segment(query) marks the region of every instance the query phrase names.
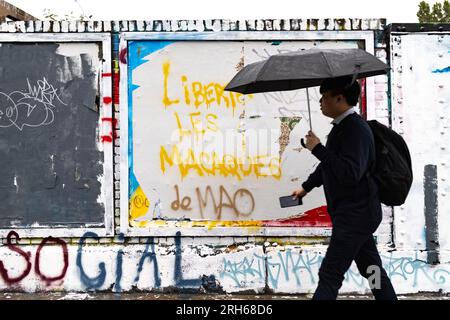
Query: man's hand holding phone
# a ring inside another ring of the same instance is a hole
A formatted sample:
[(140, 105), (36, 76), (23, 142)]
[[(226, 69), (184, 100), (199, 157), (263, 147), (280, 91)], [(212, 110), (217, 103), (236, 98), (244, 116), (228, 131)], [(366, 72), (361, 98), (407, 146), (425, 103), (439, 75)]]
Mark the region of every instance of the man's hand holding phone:
[(283, 208), (301, 205), (303, 204), (302, 199), (307, 193), (302, 189), (298, 189), (293, 192), (290, 196), (283, 196), (279, 198), (280, 202), (280, 206)]
[(298, 198), (303, 198), (307, 193), (303, 188), (299, 188), (301, 189), (294, 190), (292, 194), (293, 198), (293, 200), (296, 200)]

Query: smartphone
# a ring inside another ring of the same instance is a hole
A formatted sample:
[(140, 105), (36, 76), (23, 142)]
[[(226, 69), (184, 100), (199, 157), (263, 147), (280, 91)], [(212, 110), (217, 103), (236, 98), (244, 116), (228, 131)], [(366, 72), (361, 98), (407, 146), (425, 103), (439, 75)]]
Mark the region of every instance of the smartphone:
[(302, 198), (300, 197), (293, 200), (293, 196), (291, 195), (287, 196), (283, 196), (279, 198), (280, 204), (282, 208), (294, 206), (302, 205)]

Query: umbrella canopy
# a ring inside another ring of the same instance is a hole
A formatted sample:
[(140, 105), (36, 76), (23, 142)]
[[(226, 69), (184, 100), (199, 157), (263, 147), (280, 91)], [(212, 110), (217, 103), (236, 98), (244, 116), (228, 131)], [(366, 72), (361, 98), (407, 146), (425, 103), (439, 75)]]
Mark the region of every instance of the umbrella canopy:
[(225, 90), (246, 94), (262, 92), (283, 91), (319, 86), (325, 79), (346, 76), (352, 76), (356, 79), (369, 77), (387, 73), (389, 66), (384, 63), (370, 53), (360, 49), (311, 49), (301, 51), (274, 55), (265, 60), (247, 65), (242, 70), (238, 72), (226, 87)]

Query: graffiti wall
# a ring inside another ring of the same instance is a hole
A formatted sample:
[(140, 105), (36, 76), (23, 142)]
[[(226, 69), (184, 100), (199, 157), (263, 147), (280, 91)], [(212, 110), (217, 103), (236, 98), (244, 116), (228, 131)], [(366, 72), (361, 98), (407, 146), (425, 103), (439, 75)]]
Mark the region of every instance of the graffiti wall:
[[(386, 26), (383, 19), (294, 19), (286, 20), (131, 21), (49, 22), (36, 21), (0, 23), (0, 184), (0, 291), (112, 291), (118, 293), (136, 290), (160, 292), (189, 291), (213, 293), (313, 293), (318, 283), (318, 270), (326, 252), (331, 226), (321, 188), (312, 192), (300, 207), (281, 209), (277, 198), (292, 192), (314, 169), (318, 162), (298, 143), (311, 126), (325, 143), (331, 122), (319, 113), (319, 88), (309, 90), (312, 114), (308, 116), (305, 90), (246, 95), (224, 91), (226, 84), (241, 67), (274, 54), (313, 48), (363, 48), (391, 65), (391, 74), (361, 80), (363, 91), (357, 112), (390, 125), (406, 139), (412, 153), (415, 181), (405, 206), (383, 208), (383, 222), (375, 234), (382, 261), (397, 293), (449, 292), (450, 268), (448, 204), (448, 71), (450, 46), (448, 32), (411, 32)], [(370, 293), (368, 284), (354, 264), (346, 275), (340, 293)]]
[[(87, 233), (74, 244), (70, 244), (61, 239), (49, 237), (33, 246), (20, 246), (14, 243), (20, 236), (12, 230), (7, 239), (7, 246), (0, 248), (0, 289), (26, 291), (60, 290), (77, 291), (111, 290), (118, 293), (135, 289), (162, 292), (166, 289), (191, 290), (214, 293), (228, 293), (252, 290), (256, 293), (264, 293), (268, 289), (276, 293), (313, 293), (318, 281), (318, 271), (327, 246), (304, 247), (271, 243), (248, 243), (226, 245), (226, 240), (221, 243), (212, 240), (208, 244), (194, 245), (189, 238), (183, 238), (180, 232), (170, 241), (160, 244), (156, 238), (149, 237), (141, 244), (129, 244), (121, 234), (121, 243), (111, 246), (95, 244), (95, 233)], [(448, 264), (432, 265), (426, 263), (426, 253), (416, 251), (392, 252), (381, 253), (383, 265), (398, 293), (431, 292), (442, 290), (447, 293), (450, 288), (450, 269)], [(361, 277), (354, 263), (346, 274), (341, 292), (349, 292), (370, 293), (367, 280)], [(46, 263), (50, 258), (53, 263)]]
[(248, 64), (265, 59), (273, 54), (299, 51), (311, 48), (354, 48), (367, 46), (365, 32), (355, 33), (352, 41), (338, 35), (317, 35), (317, 40), (312, 41), (298, 35), (296, 41), (261, 41), (256, 33), (253, 41), (230, 41), (205, 39), (200, 36), (197, 41), (183, 41), (180, 35), (177, 40), (127, 40), (127, 34), (123, 35), (123, 49), (127, 52), (127, 83), (123, 82), (122, 86), (127, 85), (128, 99), (122, 101), (122, 121), (128, 116), (128, 136), (122, 135), (122, 142), (128, 143), (128, 174), (122, 171), (122, 181), (128, 180), (128, 202), (130, 227), (139, 228), (157, 227), (169, 221), (183, 221), (185, 226), (232, 227), (291, 227), (291, 231), (302, 227), (331, 228), (322, 189), (312, 190), (301, 207), (280, 208), (279, 197), (291, 194), (308, 176), (318, 164), (318, 160), (300, 145), (300, 138), (305, 136), (311, 125), (322, 141), (326, 142), (326, 136), (331, 129), (330, 121), (321, 115), (319, 104), (319, 87), (310, 88), (311, 120), (308, 115), (306, 90), (300, 90), (244, 95), (224, 90), (225, 86), (238, 71)]

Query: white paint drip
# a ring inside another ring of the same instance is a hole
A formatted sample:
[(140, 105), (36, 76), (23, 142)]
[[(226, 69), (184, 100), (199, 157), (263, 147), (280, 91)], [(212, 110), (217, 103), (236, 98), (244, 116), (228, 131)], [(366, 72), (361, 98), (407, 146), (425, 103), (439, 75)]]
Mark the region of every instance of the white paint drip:
[(19, 189), (17, 181), (17, 177), (15, 174), (14, 179), (14, 184), (16, 188), (16, 193), (18, 193)]
[(50, 156), (51, 162), (51, 169), (53, 173), (54, 171), (54, 155), (52, 155)]
[(105, 197), (106, 191), (105, 182), (105, 178), (104, 174), (100, 174), (96, 176), (97, 180), (100, 184), (100, 193), (96, 199), (97, 203), (104, 205), (106, 200)]

